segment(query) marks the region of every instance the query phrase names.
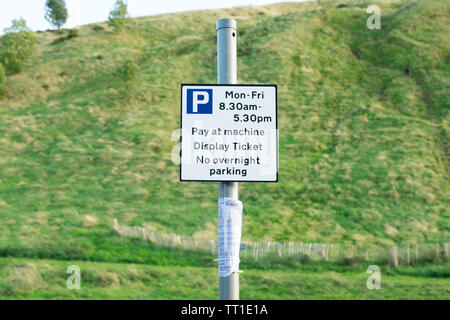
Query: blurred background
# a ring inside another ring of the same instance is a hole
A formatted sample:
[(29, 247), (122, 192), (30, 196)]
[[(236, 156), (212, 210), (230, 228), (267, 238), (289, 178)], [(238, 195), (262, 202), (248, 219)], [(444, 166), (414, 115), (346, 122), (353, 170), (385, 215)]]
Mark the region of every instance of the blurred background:
[[(278, 85), (280, 151), (278, 183), (240, 183), (240, 197), (244, 205), (241, 293), (241, 299), (450, 299), (449, 260), (450, 227), (449, 212), (449, 95), (450, 81), (449, 4), (441, 1), (359, 1), (355, 0), (294, 2), (265, 5), (271, 1), (184, 2), (166, 1), (156, 6), (146, 1), (28, 1), (0, 2), (1, 29), (0, 50), (0, 297), (4, 299), (217, 299), (218, 281), (216, 258), (217, 220), (217, 183), (179, 183), (179, 167), (171, 161), (178, 144), (180, 83), (216, 83), (216, 20), (226, 17), (238, 20), (238, 83)], [(370, 265), (379, 266), (382, 276), (381, 291), (367, 288)], [(68, 267), (74, 265), (81, 269), (81, 290), (67, 288)]]

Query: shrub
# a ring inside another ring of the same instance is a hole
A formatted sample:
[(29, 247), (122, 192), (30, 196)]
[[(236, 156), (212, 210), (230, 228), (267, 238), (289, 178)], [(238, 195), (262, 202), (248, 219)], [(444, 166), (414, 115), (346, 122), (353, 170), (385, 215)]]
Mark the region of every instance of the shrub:
[(56, 39), (51, 43), (53, 44), (57, 44), (73, 38), (75, 38), (79, 36), (79, 29), (68, 29), (68, 32), (66, 36), (63, 36)]
[(330, 9), (333, 6), (334, 2), (333, 0), (318, 0), (318, 4), (322, 7), (326, 9)]
[(32, 57), (35, 52), (37, 40), (36, 36), (33, 32), (25, 31), (20, 31), (6, 34), (0, 38), (0, 61), (3, 65), (7, 74), (9, 75), (18, 73), (24, 70), (26, 62)]
[(116, 74), (117, 78), (121, 80), (119, 91), (122, 98), (128, 99), (134, 96), (137, 92), (138, 86), (138, 82), (137, 80), (139, 75), (140, 69), (138, 65), (134, 61), (130, 60), (126, 60), (120, 68), (118, 69)]
[(127, 60), (118, 71), (119, 74), (121, 78), (125, 81), (130, 82), (136, 79), (138, 75), (139, 71), (139, 66), (134, 62), (130, 60)]
[(79, 36), (79, 29), (75, 29), (77, 28), (68, 30), (67, 40), (68, 39), (75, 38)]
[(92, 25), (91, 28), (93, 31), (103, 31), (105, 30), (104, 26), (96, 24), (94, 25)]
[(338, 261), (338, 265), (345, 266), (358, 267), (362, 262), (361, 258), (359, 257), (343, 257)]

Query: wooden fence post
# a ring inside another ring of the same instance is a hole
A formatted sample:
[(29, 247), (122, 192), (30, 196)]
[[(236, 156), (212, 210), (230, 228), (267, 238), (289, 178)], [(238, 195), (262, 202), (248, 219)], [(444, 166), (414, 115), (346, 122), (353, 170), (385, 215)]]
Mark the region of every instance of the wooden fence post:
[(215, 249), (215, 241), (213, 240), (211, 240), (211, 252), (214, 256), (215, 252), (216, 254)]
[(326, 245), (322, 245), (322, 257), (326, 260), (328, 260), (327, 253), (327, 247)]
[(393, 246), (395, 247), (392, 247), (391, 253), (392, 257), (392, 265), (395, 267), (399, 266), (398, 265), (398, 260), (397, 247)]
[(407, 265), (411, 264), (410, 263), (410, 248), (408, 244), (407, 251)]
[(256, 247), (255, 260), (259, 259), (258, 258), (259, 250), (259, 243), (256, 243)]

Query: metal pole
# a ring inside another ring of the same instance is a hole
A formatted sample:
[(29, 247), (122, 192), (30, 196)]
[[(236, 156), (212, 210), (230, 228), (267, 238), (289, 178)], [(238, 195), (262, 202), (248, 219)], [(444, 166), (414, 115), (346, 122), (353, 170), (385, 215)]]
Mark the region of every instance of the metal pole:
[[(237, 53), (236, 49), (237, 31), (237, 22), (233, 19), (222, 19), (217, 21), (216, 27), (217, 33), (217, 50), (218, 72), (218, 84), (237, 84)], [(219, 277), (219, 300), (239, 300), (239, 272), (233, 272), (229, 277)], [(226, 197), (238, 200), (238, 182), (219, 182), (219, 198), (223, 198)]]

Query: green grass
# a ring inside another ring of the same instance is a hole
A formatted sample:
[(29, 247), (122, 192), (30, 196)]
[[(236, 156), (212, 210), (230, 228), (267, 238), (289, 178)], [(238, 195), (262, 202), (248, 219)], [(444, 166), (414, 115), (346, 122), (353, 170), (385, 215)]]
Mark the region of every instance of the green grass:
[[(129, 264), (96, 263), (92, 262), (16, 259), (0, 259), (0, 298), (35, 299), (217, 299), (218, 292), (217, 269), (209, 267), (165, 267)], [(403, 273), (381, 272), (381, 290), (367, 290), (366, 283), (369, 274), (364, 270), (331, 270), (320, 272), (300, 269), (296, 270), (274, 270), (268, 271), (249, 269), (240, 275), (241, 299), (448, 299), (450, 295), (450, 278), (439, 279), (429, 270), (439, 271), (443, 267), (429, 266), (415, 269), (409, 268), (403, 269)], [(70, 265), (78, 265), (81, 271), (81, 290), (69, 290), (66, 286), (66, 280), (71, 274), (65, 272)]]
[[(316, 2), (298, 3), (163, 15), (134, 19), (122, 34), (114, 34), (106, 24), (83, 26), (76, 37), (59, 41), (64, 35), (53, 32), (38, 33), (38, 53), (23, 73), (8, 77), (3, 85), (4, 96), (0, 103), (0, 256), (36, 259), (57, 259), (162, 265), (215, 266), (200, 255), (157, 248), (142, 242), (121, 238), (111, 230), (114, 217), (122, 224), (144, 226), (156, 232), (215, 238), (217, 230), (217, 185), (210, 183), (179, 183), (178, 167), (171, 162), (171, 152), (177, 143), (171, 139), (173, 131), (179, 127), (179, 87), (181, 83), (214, 83), (216, 79), (216, 19), (230, 17), (238, 20), (238, 83), (277, 83), (279, 91), (280, 162), (279, 184), (240, 183), (240, 197), (244, 204), (243, 239), (253, 241), (295, 241), (368, 245), (402, 245), (450, 241), (449, 134), (450, 68), (449, 5), (439, 0), (369, 2), (380, 5), (382, 13), (382, 30), (367, 30), (365, 10), (369, 4), (358, 1), (338, 1), (322, 7)], [(134, 63), (140, 68), (131, 79), (122, 75), (125, 63)], [(324, 297), (347, 297), (346, 290), (324, 293)]]

